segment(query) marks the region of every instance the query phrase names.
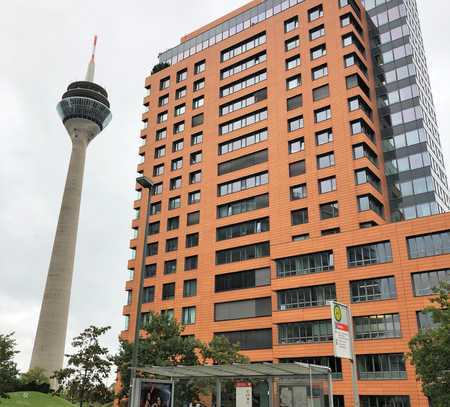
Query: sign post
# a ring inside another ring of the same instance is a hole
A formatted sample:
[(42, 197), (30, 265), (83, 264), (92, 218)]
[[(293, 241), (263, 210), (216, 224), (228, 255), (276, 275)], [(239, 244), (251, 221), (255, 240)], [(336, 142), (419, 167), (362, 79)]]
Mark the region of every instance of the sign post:
[(330, 301), (332, 320), (333, 337), (334, 353), (336, 357), (348, 359), (350, 360), (352, 369), (352, 384), (354, 403), (354, 407), (359, 407), (359, 397), (356, 364), (356, 360), (354, 352), (353, 341), (354, 338), (353, 333), (353, 322), (350, 308), (347, 305), (339, 303), (335, 301)]

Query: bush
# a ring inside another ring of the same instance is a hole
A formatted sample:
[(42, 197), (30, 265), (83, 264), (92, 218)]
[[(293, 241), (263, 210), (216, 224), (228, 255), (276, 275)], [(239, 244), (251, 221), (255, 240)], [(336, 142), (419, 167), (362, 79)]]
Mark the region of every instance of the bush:
[(171, 65), (168, 63), (157, 63), (152, 69), (151, 74), (154, 74), (164, 69), (165, 69)]

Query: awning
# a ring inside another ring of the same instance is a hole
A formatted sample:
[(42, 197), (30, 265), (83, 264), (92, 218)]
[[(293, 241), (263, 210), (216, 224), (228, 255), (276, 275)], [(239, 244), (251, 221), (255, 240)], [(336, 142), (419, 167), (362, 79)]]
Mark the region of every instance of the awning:
[(254, 377), (280, 377), (306, 375), (327, 375), (331, 373), (331, 369), (328, 367), (295, 362), (296, 363), (285, 363), (277, 364), (265, 363), (243, 364), (221, 365), (183, 366), (166, 366), (168, 367), (156, 366), (138, 368), (138, 370), (144, 372), (157, 376), (161, 376), (169, 378), (189, 379), (190, 378), (231, 378)]

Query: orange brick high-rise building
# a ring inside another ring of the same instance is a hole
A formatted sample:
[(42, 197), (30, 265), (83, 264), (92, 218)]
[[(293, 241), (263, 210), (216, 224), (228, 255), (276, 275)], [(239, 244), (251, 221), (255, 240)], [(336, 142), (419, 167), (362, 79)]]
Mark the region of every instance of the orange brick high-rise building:
[[(147, 194), (137, 184), (136, 217), (131, 224), (136, 236), (131, 242), (132, 258), (127, 265), (132, 275), (126, 283), (128, 302), (123, 311), (127, 323), (121, 337), (132, 340), (137, 315), (145, 321), (151, 311), (169, 313), (186, 326), (185, 333), (207, 342), (215, 335), (225, 335), (253, 361), (303, 361), (332, 367), (336, 406), (352, 405), (350, 362), (333, 358), (330, 313), (325, 301), (334, 299), (351, 305), (354, 321), (361, 406), (429, 406), (410, 364), (405, 359), (409, 339), (432, 322), (421, 311), (429, 302), (431, 291), (438, 281), (450, 279), (450, 220), (448, 190), (415, 2), (411, 0), (293, 0), (254, 1), (188, 35), (176, 47), (160, 54), (160, 68), (146, 79), (144, 125), (138, 171), (154, 181), (150, 207), (146, 208)], [(142, 310), (136, 309), (142, 260), (145, 266)]]

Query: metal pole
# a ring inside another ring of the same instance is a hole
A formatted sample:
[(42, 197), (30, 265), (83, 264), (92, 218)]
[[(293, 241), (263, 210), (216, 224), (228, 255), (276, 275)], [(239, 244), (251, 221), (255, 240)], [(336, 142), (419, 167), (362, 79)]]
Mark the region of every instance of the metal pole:
[(313, 400), (313, 385), (312, 372), (312, 368), (310, 364), (309, 366), (309, 375), (310, 393), (310, 401), (309, 405), (312, 407), (314, 405)]
[(141, 317), (142, 299), (145, 268), (146, 250), (146, 245), (148, 232), (150, 200), (151, 200), (151, 181), (149, 184), (141, 183), (138, 178), (138, 182), (142, 187), (142, 191), (146, 188), (148, 192), (145, 210), (145, 222), (142, 257), (141, 264), (141, 269), (139, 281), (139, 286), (137, 292), (137, 304), (135, 317), (136, 319), (135, 324), (134, 343), (132, 355), (131, 370), (131, 376), (130, 383), (132, 383), (132, 390), (128, 398), (128, 406), (132, 407), (132, 401), (135, 397), (136, 369), (137, 371), (139, 343), (141, 326)]
[(351, 348), (352, 358), (351, 362), (352, 374), (352, 387), (354, 402), (354, 407), (360, 407), (359, 395), (358, 384), (357, 369), (356, 362), (356, 357), (354, 349), (354, 341), (353, 322), (352, 315), (350, 307), (347, 307), (349, 320), (349, 329)]
[(332, 374), (331, 369), (331, 367), (328, 373), (328, 389), (329, 407), (334, 407), (333, 390)]
[(216, 407), (221, 407), (221, 383), (220, 378), (217, 378), (216, 381)]

